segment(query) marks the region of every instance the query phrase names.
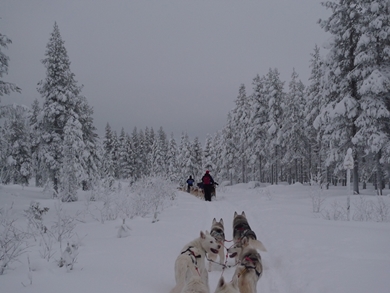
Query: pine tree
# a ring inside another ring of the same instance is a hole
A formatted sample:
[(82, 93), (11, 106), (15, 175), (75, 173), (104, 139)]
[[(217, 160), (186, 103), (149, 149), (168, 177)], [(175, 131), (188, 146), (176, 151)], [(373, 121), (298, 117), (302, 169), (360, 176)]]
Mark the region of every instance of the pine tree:
[(1, 171), (4, 183), (11, 183), (24, 185), (28, 185), (32, 174), (31, 144), (30, 141), (30, 129), (28, 121), (29, 110), (26, 107), (14, 105), (10, 107), (9, 106), (5, 117), (4, 126), (1, 137), (2, 143), (1, 142), (2, 160), (2, 169)]
[(77, 191), (83, 179), (85, 179), (86, 175), (84, 171), (86, 168), (82, 165), (86, 162), (83, 159), (83, 152), (85, 148), (82, 136), (82, 127), (80, 122), (73, 118), (68, 119), (64, 128), (64, 138), (62, 152), (62, 162), (60, 170), (60, 197), (62, 202), (68, 202), (77, 201)]
[(382, 0), (374, 1), (362, 0), (362, 14), (363, 32), (357, 44), (354, 73), (358, 81), (358, 93), (360, 96), (360, 102), (361, 111), (355, 122), (358, 130), (353, 139), (354, 144), (362, 145), (367, 154), (373, 154), (376, 159), (377, 181), (381, 184), (377, 184), (378, 193), (382, 195), (382, 182), (384, 173), (383, 168), (383, 163), (389, 163), (390, 137), (390, 31), (390, 2)]
[[(284, 103), (283, 114), (281, 126), (281, 136), (283, 137), (282, 146), (285, 150), (283, 158), (284, 164), (290, 170), (290, 183), (291, 181), (291, 174), (294, 174), (295, 182), (299, 181), (303, 184), (303, 177), (299, 178), (298, 165), (304, 159), (309, 159), (308, 154), (310, 154), (310, 147), (305, 136), (304, 129), (304, 107), (305, 103), (304, 96), (304, 84), (298, 79), (299, 77), (294, 68), (289, 85), (289, 91), (286, 96)], [(295, 166), (295, 171), (291, 172), (293, 165)]]
[(176, 141), (172, 132), (171, 135), (169, 142), (167, 155), (168, 175), (169, 179), (173, 182), (179, 182), (180, 178), (180, 177), (177, 159), (178, 153)]
[(68, 122), (68, 120), (80, 125), (82, 133), (83, 149), (77, 152), (83, 155), (79, 160), (80, 164), (85, 170), (84, 175), (89, 173), (88, 168), (92, 168), (90, 163), (92, 158), (94, 158), (94, 152), (97, 135), (94, 132), (92, 116), (92, 110), (88, 105), (85, 97), (81, 95), (81, 91), (82, 87), (77, 85), (74, 74), (70, 71), (70, 62), (56, 22), (47, 45), (45, 54), (46, 58), (41, 61), (46, 69), (46, 76), (45, 80), (40, 81), (38, 85), (38, 91), (44, 99), (40, 124), (42, 130), (41, 135), (41, 148), (43, 157), (42, 159), (50, 173), (50, 179), (53, 185), (54, 196), (58, 196), (61, 179), (60, 176), (61, 165), (63, 164), (64, 156), (63, 150), (64, 146), (65, 133), (64, 129)]
[(359, 194), (358, 177), (358, 171), (359, 145), (356, 145), (353, 139), (359, 130), (355, 122), (362, 110), (359, 101), (362, 98), (358, 91), (358, 84), (359, 80), (355, 72), (356, 68), (356, 62), (357, 46), (362, 34), (363, 28), (360, 0), (345, 0), (338, 3), (327, 1), (322, 4), (327, 8), (332, 10), (331, 15), (328, 19), (320, 21), (321, 28), (333, 35), (332, 41), (328, 47), (329, 51), (325, 60), (324, 67), (324, 79), (326, 83), (323, 89), (323, 94), (327, 101), (326, 106), (322, 109), (321, 114), (326, 124), (324, 135), (325, 140), (332, 144), (328, 158), (328, 165), (333, 162), (337, 163), (336, 167), (341, 171), (343, 161), (348, 148), (353, 148), (354, 166), (353, 174), (354, 182), (354, 192)]
[(194, 166), (193, 169), (193, 177), (195, 180), (200, 178), (201, 177), (203, 172), (202, 167), (202, 152), (203, 152), (201, 143), (200, 142), (198, 137), (195, 137), (192, 144), (192, 154)]
[(209, 133), (206, 137), (205, 146), (204, 144), (203, 153), (203, 161), (202, 159), (203, 165), (203, 169), (205, 170), (209, 170), (210, 172), (214, 172), (214, 166), (215, 168), (213, 154), (214, 153), (212, 136)]
[(221, 169), (221, 177), (225, 179), (230, 181), (230, 185), (234, 183), (236, 179), (234, 178), (235, 174), (235, 166), (234, 162), (236, 158), (237, 154), (237, 150), (234, 141), (234, 128), (233, 124), (232, 115), (229, 111), (227, 118), (227, 122), (226, 126), (222, 130), (223, 141)]
[(251, 155), (249, 151), (250, 150), (249, 141), (250, 134), (249, 132), (250, 128), (251, 116), (250, 102), (248, 97), (246, 94), (245, 84), (241, 84), (238, 95), (235, 102), (236, 106), (233, 110), (233, 121), (235, 128), (234, 134), (235, 134), (234, 140), (237, 146), (238, 151), (240, 152), (240, 156), (238, 156), (236, 164), (241, 167), (241, 182), (247, 182), (249, 159)]
[(310, 83), (306, 89), (305, 95), (306, 99), (305, 114), (305, 132), (310, 144), (311, 154), (313, 164), (311, 164), (311, 174), (315, 175), (317, 182), (321, 185), (327, 181), (326, 176), (326, 169), (324, 164), (326, 153), (326, 144), (323, 143), (323, 135), (325, 124), (320, 118), (320, 111), (323, 106), (324, 102), (322, 98), (323, 68), (323, 62), (320, 55), (320, 48), (316, 45), (312, 54), (310, 62), (311, 73), (309, 79)]
[[(20, 88), (16, 85), (12, 83), (3, 81), (2, 79), (4, 74), (8, 74), (8, 67), (9, 57), (2, 52), (2, 48), (7, 48), (9, 43), (10, 45), (12, 42), (7, 36), (0, 33), (0, 97), (4, 95), (8, 95), (12, 92), (21, 92)], [(1, 110), (0, 113), (1, 115)]]
[(267, 134), (267, 139), (266, 143), (271, 151), (270, 154), (271, 160), (271, 183), (278, 183), (281, 152), (282, 138), (280, 128), (281, 130), (281, 126), (283, 114), (282, 104), (285, 98), (285, 94), (283, 90), (284, 84), (280, 79), (280, 74), (277, 69), (270, 69), (266, 77), (265, 84), (265, 92), (267, 97), (269, 108), (268, 121), (266, 124)]

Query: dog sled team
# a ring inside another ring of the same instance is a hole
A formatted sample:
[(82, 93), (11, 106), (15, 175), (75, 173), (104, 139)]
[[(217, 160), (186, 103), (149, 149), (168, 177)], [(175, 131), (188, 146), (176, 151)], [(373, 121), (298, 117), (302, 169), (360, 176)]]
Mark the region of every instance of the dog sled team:
[(187, 192), (193, 194), (198, 197), (202, 198), (203, 196), (206, 201), (211, 201), (212, 197), (216, 196), (215, 186), (219, 184), (218, 183), (214, 181), (214, 180), (210, 174), (209, 170), (206, 170), (205, 174), (202, 177), (202, 179), (200, 183), (199, 183), (195, 186), (194, 184), (195, 182), (191, 175), (189, 177), (186, 182), (187, 186)]
[[(227, 248), (226, 257), (235, 258), (235, 264), (227, 267), (227, 260), (225, 260), (225, 234), (223, 219), (218, 220), (213, 219), (210, 231), (201, 231), (199, 236), (184, 246), (180, 252), (175, 262), (174, 269), (176, 285), (169, 293), (210, 293), (208, 274), (212, 268), (212, 264), (219, 264), (222, 268), (222, 273), (214, 293), (257, 293), (257, 283), (262, 275), (263, 269), (261, 257), (258, 251), (267, 251), (261, 241), (257, 240), (256, 234), (250, 227), (247, 219), (245, 213), (239, 214), (235, 211), (233, 221), (233, 244)], [(234, 268), (235, 271), (231, 281), (226, 281), (223, 276), (223, 273), (226, 268)], [(206, 268), (206, 260), (208, 260), (208, 268)]]

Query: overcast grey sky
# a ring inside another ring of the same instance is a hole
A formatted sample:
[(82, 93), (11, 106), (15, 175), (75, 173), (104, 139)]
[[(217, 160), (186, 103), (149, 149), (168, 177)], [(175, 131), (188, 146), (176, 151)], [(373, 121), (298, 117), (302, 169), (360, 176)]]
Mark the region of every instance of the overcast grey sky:
[(265, 76), (270, 68), (277, 68), (281, 74), (281, 78), (287, 85), (294, 67), (305, 85), (310, 74), (309, 63), (315, 44), (321, 46), (329, 37), (317, 24), (318, 18), (324, 18), (330, 13), (320, 4), (321, 0), (179, 0), (175, 1), (155, 0), (69, 0), (65, 1), (45, 0), (0, 0), (0, 32), (12, 39), (12, 44), (3, 52), (10, 57), (9, 74), (2, 80), (15, 83), (22, 89), (22, 93), (2, 97), (2, 105), (14, 103), (30, 106), (36, 97), (42, 105), (43, 100), (36, 90), (37, 83), (45, 77), (45, 68), (41, 62), (56, 20), (71, 62), (71, 68), (79, 84), (84, 84), (83, 93), (94, 110), (94, 122), (101, 136), (107, 122), (119, 133), (122, 126), (130, 134), (135, 126), (139, 128), (152, 127), (157, 130), (161, 125), (169, 136), (172, 131), (178, 138), (182, 131), (187, 131), (191, 138), (198, 136), (203, 143), (207, 133), (213, 134), (225, 125), (228, 112), (233, 108), (240, 84), (244, 83), (248, 94), (252, 93), (252, 80), (257, 74)]

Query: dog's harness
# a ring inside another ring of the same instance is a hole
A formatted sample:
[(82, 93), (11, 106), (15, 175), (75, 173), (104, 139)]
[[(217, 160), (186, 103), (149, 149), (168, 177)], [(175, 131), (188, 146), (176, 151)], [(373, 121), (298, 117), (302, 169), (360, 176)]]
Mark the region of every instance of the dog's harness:
[(195, 255), (195, 253), (190, 249), (194, 247), (193, 246), (190, 246), (185, 250), (180, 253), (183, 254), (187, 253), (187, 254), (191, 259), (192, 263), (194, 264), (195, 268), (199, 275), (200, 277), (200, 271), (199, 273), (197, 262), (197, 258), (201, 258), (201, 255)]
[[(258, 278), (260, 278), (261, 274), (262, 273), (258, 271), (255, 266), (242, 265), (246, 268), (242, 271), (242, 272), (238, 274), (238, 277), (240, 277), (244, 271), (245, 272), (247, 270), (252, 269), (254, 270)], [(254, 259), (247, 256), (246, 258), (245, 256), (245, 260), (252, 262), (257, 261), (259, 260), (255, 259)]]
[(188, 254), (190, 257), (193, 263), (196, 267), (197, 269), (197, 260), (195, 259), (200, 258), (201, 258), (201, 255), (195, 255), (195, 253), (190, 249), (194, 247), (193, 246), (188, 247), (185, 251), (184, 249), (183, 253), (182, 251), (181, 254), (186, 254), (184, 253), (189, 252), (189, 254)]

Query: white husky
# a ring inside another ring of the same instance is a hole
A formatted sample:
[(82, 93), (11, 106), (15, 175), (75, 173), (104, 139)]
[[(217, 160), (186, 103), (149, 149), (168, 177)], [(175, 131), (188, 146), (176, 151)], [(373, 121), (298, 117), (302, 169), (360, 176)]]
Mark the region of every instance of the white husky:
[(238, 281), (237, 277), (233, 277), (232, 281), (230, 283), (226, 283), (222, 275), (220, 279), (218, 282), (216, 289), (214, 293), (239, 293), (237, 281)]
[(201, 280), (206, 287), (209, 293), (208, 273), (205, 267), (205, 257), (206, 253), (211, 253), (218, 254), (219, 250), (221, 247), (211, 235), (206, 230), (205, 233), (201, 230), (200, 236), (187, 244), (182, 249), (180, 254), (177, 258), (175, 262), (175, 275), (176, 285), (171, 291), (171, 293), (180, 293), (184, 288), (186, 284), (190, 281), (191, 277), (195, 275), (199, 275)]
[(191, 277), (189, 281), (185, 286), (182, 291), (182, 293), (209, 293), (209, 288), (204, 284), (199, 275), (195, 275)]

